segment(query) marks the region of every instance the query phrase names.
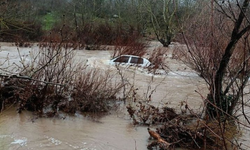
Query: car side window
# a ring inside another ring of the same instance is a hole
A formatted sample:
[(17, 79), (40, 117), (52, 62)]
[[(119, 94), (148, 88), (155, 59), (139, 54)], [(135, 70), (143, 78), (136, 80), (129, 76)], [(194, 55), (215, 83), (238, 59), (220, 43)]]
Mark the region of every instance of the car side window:
[(114, 62), (127, 63), (129, 59), (129, 57), (127, 56), (122, 56), (114, 60)]
[(141, 64), (143, 64), (143, 59), (138, 57), (132, 57), (130, 63)]

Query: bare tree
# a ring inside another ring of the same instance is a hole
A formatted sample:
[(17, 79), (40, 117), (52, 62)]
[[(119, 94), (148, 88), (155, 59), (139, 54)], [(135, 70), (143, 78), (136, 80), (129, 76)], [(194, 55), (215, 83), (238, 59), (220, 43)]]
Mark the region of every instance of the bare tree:
[(171, 42), (175, 34), (176, 26), (174, 18), (175, 20), (175, 15), (177, 11), (178, 6), (178, 2), (177, 2), (174, 0), (161, 0), (160, 2), (158, 1), (151, 1), (145, 0), (144, 2), (145, 8), (148, 12), (150, 14), (150, 18), (154, 32), (157, 38), (157, 40), (162, 43), (164, 47), (167, 47)]
[[(249, 49), (249, 35), (250, 25), (249, 16), (247, 16), (249, 9), (249, 0), (239, 1), (221, 0), (211, 0), (211, 6), (206, 2), (207, 9), (203, 9), (202, 13), (204, 18), (197, 17), (193, 24), (189, 25), (189, 36), (187, 33), (183, 33), (185, 42), (187, 43), (187, 55), (183, 55), (182, 59), (188, 60), (189, 64), (205, 79), (209, 86), (209, 93), (207, 97), (207, 111), (206, 113), (209, 118), (223, 118), (226, 120), (230, 118), (236, 110), (236, 107), (242, 102), (244, 102), (244, 90), (248, 82), (250, 74), (249, 66), (250, 62), (249, 60), (250, 56)], [(210, 14), (209, 16), (205, 14)]]

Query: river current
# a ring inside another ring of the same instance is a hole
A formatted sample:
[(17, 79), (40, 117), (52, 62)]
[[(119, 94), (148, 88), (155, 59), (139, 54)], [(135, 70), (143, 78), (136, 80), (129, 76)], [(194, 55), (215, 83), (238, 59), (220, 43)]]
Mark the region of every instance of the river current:
[[(103, 116), (95, 116), (84, 115), (77, 113), (73, 115), (65, 115), (61, 118), (37, 118), (30, 112), (24, 111), (19, 115), (14, 108), (8, 108), (0, 114), (0, 150), (86, 150), (146, 150), (149, 136), (147, 130), (147, 126), (134, 126), (132, 121), (129, 117), (123, 104), (119, 109)], [(163, 74), (155, 75), (152, 79), (152, 75), (140, 70), (131, 70), (125, 71), (128, 78), (132, 80), (138, 89), (138, 93), (143, 97), (147, 91), (149, 86), (156, 91), (152, 94), (152, 103), (158, 106), (166, 103), (170, 106), (179, 109), (180, 107), (180, 102), (184, 101), (194, 110), (201, 110), (203, 103), (201, 95), (206, 96), (207, 92), (207, 87), (203, 80), (194, 72), (181, 63), (171, 58), (171, 53), (166, 58), (170, 70), (168, 74)], [(81, 50), (76, 50), (75, 60), (88, 60), (88, 64), (94, 68), (115, 70), (116, 68), (108, 63), (112, 54), (111, 50), (102, 51), (97, 50), (93, 51)], [(1, 43), (0, 60), (4, 61), (8, 56), (9, 64), (17, 63), (21, 57), (28, 60), (31, 50), (36, 50), (38, 47), (24, 48), (19, 48), (20, 55), (18, 55), (16, 47), (8, 43)], [(157, 42), (152, 42), (151, 46), (148, 50), (152, 50), (161, 45)], [(169, 51), (171, 52), (171, 46)]]

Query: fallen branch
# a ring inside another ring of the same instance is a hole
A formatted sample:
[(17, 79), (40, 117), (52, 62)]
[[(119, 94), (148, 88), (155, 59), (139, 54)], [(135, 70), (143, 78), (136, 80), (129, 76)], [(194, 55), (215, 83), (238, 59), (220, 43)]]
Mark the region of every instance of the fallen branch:
[(181, 140), (171, 143), (170, 143), (166, 141), (156, 132), (152, 130), (151, 131), (149, 127), (148, 130), (148, 132), (150, 136), (151, 137), (155, 139), (156, 141), (157, 139), (156, 143), (155, 141), (148, 145), (148, 148), (153, 148), (151, 147), (159, 145), (160, 149), (166, 150), (169, 149), (173, 149), (174, 144), (179, 143)]
[(49, 85), (49, 84), (53, 85), (66, 86), (66, 84), (62, 84), (58, 83), (50, 82), (40, 80), (34, 79), (28, 76), (22, 76), (14, 74), (8, 75), (6, 75), (0, 74), (0, 77), (12, 79), (11, 78), (21, 79), (26, 80), (30, 80), (44, 83)]

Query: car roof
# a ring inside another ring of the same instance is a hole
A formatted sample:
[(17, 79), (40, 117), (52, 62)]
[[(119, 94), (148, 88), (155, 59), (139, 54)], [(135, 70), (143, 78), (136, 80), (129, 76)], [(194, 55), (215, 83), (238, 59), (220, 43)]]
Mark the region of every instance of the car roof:
[(140, 56), (132, 55), (120, 55), (123, 56), (131, 56), (138, 57)]
[(144, 58), (139, 56), (133, 55), (120, 55), (114, 58), (117, 58), (123, 56), (133, 57), (142, 58)]

